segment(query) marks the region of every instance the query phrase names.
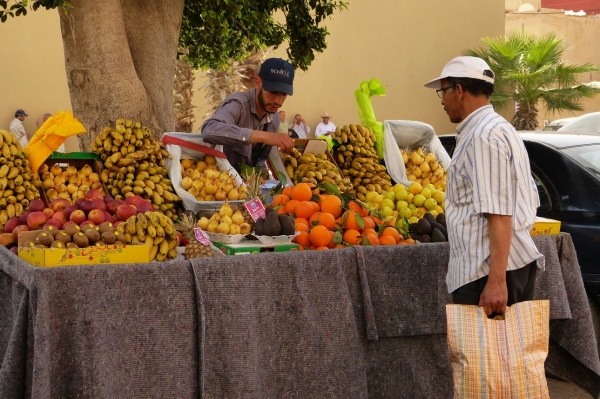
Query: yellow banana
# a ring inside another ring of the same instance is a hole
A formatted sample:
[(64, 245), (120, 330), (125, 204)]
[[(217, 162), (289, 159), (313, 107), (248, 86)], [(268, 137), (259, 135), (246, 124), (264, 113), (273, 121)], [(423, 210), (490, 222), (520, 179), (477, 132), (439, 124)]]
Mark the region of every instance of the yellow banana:
[(127, 230), (131, 235), (136, 234), (137, 231), (136, 226), (136, 216), (134, 215), (127, 219)]
[(160, 243), (159, 248), (159, 253), (166, 256), (169, 250), (169, 245), (168, 241), (164, 240)]
[(6, 144), (10, 144), (14, 142), (12, 141), (16, 141), (13, 134), (10, 132), (6, 130), (2, 129), (0, 129), (0, 134), (2, 134), (4, 143)]

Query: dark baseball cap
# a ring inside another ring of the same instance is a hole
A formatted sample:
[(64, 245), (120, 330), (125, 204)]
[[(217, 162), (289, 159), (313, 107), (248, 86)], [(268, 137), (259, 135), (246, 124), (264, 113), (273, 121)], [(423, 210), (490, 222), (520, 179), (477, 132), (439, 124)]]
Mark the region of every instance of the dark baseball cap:
[(15, 117), (18, 116), (28, 116), (28, 114), (26, 114), (24, 110), (20, 109), (18, 109), (15, 113)]
[(288, 62), (280, 58), (269, 58), (262, 63), (258, 76), (262, 79), (262, 86), (266, 91), (273, 92), (282, 92), (288, 95), (293, 95), (294, 66)]

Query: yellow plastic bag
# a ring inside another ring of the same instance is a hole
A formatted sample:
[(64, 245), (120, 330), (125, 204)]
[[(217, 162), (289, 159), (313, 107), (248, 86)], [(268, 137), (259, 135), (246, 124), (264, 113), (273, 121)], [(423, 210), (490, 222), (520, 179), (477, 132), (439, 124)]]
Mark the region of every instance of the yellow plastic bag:
[(70, 111), (60, 111), (56, 115), (50, 116), (37, 131), (24, 149), (25, 155), (30, 162), (33, 172), (36, 173), (40, 167), (48, 157), (64, 143), (67, 137), (81, 134), (86, 132), (85, 128), (73, 115)]
[(447, 315), (449, 355), (453, 371), (454, 383), (454, 398), (468, 399), (483, 398), (506, 399), (538, 399), (549, 398), (547, 383), (545, 376), (544, 363), (548, 353), (549, 329), (549, 300), (521, 302), (508, 307), (503, 320), (488, 319), (483, 309), (473, 305), (455, 305), (451, 304), (446, 306)]

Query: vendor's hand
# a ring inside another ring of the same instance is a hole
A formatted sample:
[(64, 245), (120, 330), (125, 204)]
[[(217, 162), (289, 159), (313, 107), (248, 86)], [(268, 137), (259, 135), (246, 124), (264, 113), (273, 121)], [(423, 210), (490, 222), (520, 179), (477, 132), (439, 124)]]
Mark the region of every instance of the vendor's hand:
[(294, 145), (294, 140), (287, 135), (261, 131), (253, 131), (250, 137), (249, 142), (254, 143), (261, 142), (267, 145), (273, 146), (277, 146), (281, 152), (285, 153), (289, 153), (292, 149)]
[(507, 286), (505, 281), (490, 281), (489, 277), (480, 298), (479, 307), (483, 307), (486, 314), (488, 317), (494, 313), (504, 315), (506, 311), (506, 307), (508, 300), (508, 293)]

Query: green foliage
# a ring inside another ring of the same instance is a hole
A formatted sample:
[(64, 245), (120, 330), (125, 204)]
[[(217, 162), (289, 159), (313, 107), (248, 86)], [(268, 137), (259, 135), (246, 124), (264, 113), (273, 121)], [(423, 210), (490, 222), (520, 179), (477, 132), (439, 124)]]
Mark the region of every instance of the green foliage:
[[(322, 52), (326, 47), (325, 39), (328, 34), (326, 27), (318, 25), (326, 18), (330, 16), (337, 10), (345, 9), (347, 5), (343, 1), (327, 0), (204, 0), (186, 1), (180, 36), (180, 46), (190, 51), (185, 60), (195, 68), (207, 68), (220, 69), (229, 63), (230, 59), (242, 59), (253, 51), (272, 46), (276, 48), (286, 40), (290, 43), (287, 52), (290, 62), (305, 71), (314, 59), (314, 52)], [(280, 10), (285, 18), (285, 24), (275, 21), (274, 14)]]
[[(13, 4), (9, 6), (9, 0), (0, 0), (0, 22), (4, 22), (7, 20), (8, 16), (13, 17), (23, 16), (27, 15), (29, 0), (15, 0)], [(33, 0), (31, 6), (34, 11), (41, 7), (47, 9), (52, 9), (62, 7), (66, 14), (71, 6), (66, 0)]]
[(477, 48), (464, 51), (464, 55), (480, 57), (488, 63), (495, 74), (495, 92), (490, 100), (495, 106), (502, 107), (512, 99), (525, 109), (535, 111), (526, 115), (530, 118), (537, 117), (536, 106), (540, 101), (550, 113), (562, 111), (573, 111), (582, 109), (581, 103), (584, 98), (591, 98), (600, 92), (600, 91), (584, 84), (580, 84), (578, 78), (580, 74), (600, 70), (597, 66), (590, 63), (582, 64), (567, 63), (562, 59), (566, 49), (562, 39), (551, 33), (538, 37), (519, 30), (502, 36), (482, 39), (483, 45)]

